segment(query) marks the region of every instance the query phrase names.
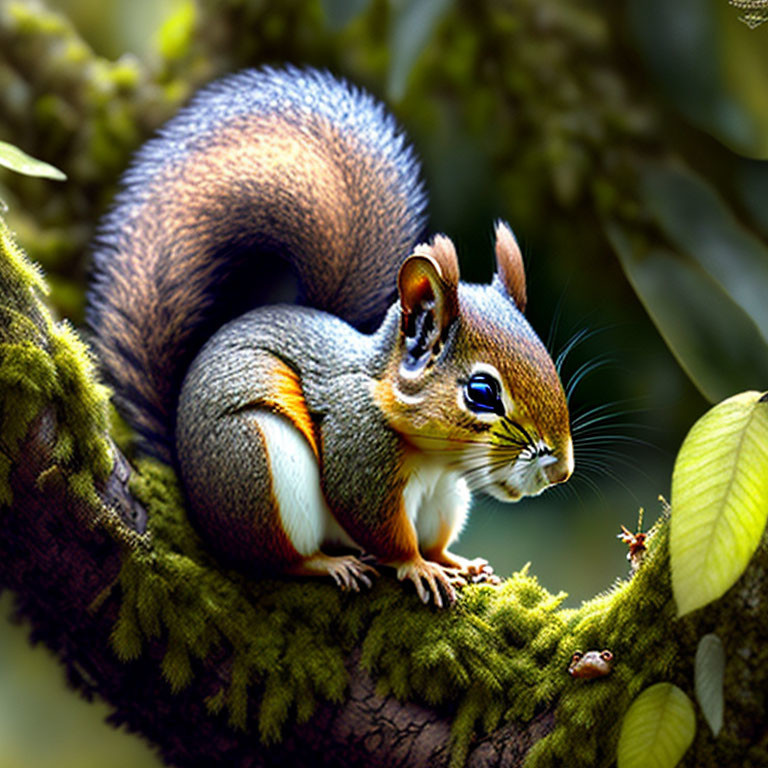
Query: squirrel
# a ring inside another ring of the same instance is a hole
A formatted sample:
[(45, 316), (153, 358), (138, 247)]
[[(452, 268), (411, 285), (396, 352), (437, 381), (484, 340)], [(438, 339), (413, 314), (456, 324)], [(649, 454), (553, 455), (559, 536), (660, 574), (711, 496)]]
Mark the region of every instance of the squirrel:
[[(329, 576), (344, 590), (370, 586), (376, 569), (348, 551), (362, 551), (413, 584), (423, 602), (452, 604), (462, 583), (496, 579), (485, 559), (468, 560), (448, 551), (466, 522), (471, 488), (509, 502), (567, 480), (574, 468), (567, 402), (552, 359), (524, 316), (526, 289), (522, 257), (511, 228), (501, 221), (495, 225), (496, 274), (490, 286), (461, 283), (453, 241), (442, 234), (422, 243), (426, 202), (418, 160), (392, 116), (371, 95), (325, 72), (291, 67), (245, 70), (207, 85), (138, 152), (96, 235), (86, 317), (119, 409), (138, 435), (141, 449), (178, 467), (194, 525), (221, 562), (250, 572)], [(276, 304), (292, 287), (299, 293), (295, 304)]]

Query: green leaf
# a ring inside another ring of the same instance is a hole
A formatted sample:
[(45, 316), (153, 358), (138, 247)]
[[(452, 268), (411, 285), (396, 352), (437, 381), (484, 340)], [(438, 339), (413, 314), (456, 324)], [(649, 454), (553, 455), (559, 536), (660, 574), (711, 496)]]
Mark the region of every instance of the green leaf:
[(172, 7), (172, 11), (159, 27), (156, 36), (156, 46), (165, 60), (174, 61), (181, 59), (188, 53), (194, 33), (197, 20), (197, 12), (195, 4), (190, 0), (176, 0)]
[(768, 516), (768, 399), (753, 391), (733, 396), (711, 409), (695, 424), (686, 437), (676, 460), (672, 481), (671, 501), (670, 558), (672, 585), (679, 615), (684, 615), (720, 597), (743, 573), (763, 534)]
[(752, 319), (718, 282), (690, 258), (662, 248), (650, 248), (639, 238), (633, 239), (631, 233), (616, 222), (606, 222), (605, 231), (629, 280), (663, 338), (683, 369), (706, 398), (713, 402), (721, 400), (734, 392), (761, 387), (768, 381), (768, 344)]
[(66, 175), (53, 166), (30, 156), (17, 147), (4, 141), (0, 141), (0, 165), (22, 174), (30, 176), (43, 177), (56, 180), (66, 180)]
[(679, 252), (686, 254), (734, 300), (754, 322), (764, 339), (768, 341), (768, 303), (765, 299), (768, 288), (768, 247), (738, 222), (726, 203), (707, 182), (689, 170), (664, 166), (649, 166), (643, 170), (640, 182), (641, 198), (656, 221)]
[(674, 768), (692, 743), (695, 732), (695, 716), (692, 703), (683, 691), (669, 683), (658, 683), (644, 690), (629, 707), (622, 722), (617, 754), (617, 768)]
[(393, 14), (394, 18), (390, 43), (391, 56), (388, 77), (388, 95), (391, 100), (398, 101), (405, 95), (408, 77), (417, 59), (432, 35), (439, 21), (452, 4), (452, 0), (397, 0), (393, 5)]
[(342, 29), (355, 18), (365, 12), (365, 11), (370, 4), (371, 0), (321, 0), (321, 4), (325, 14), (326, 19), (330, 28), (334, 31), (338, 31)]
[(710, 727), (716, 738), (722, 728), (723, 720), (724, 699), (723, 684), (725, 657), (722, 642), (716, 634), (711, 633), (702, 637), (698, 645), (695, 660), (694, 676), (696, 697), (706, 720)]

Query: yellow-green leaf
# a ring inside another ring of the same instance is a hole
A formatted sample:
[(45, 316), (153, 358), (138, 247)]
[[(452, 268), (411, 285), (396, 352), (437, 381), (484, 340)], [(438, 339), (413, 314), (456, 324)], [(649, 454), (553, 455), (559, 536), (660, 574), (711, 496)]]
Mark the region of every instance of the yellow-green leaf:
[(694, 676), (696, 697), (707, 722), (716, 738), (719, 733), (723, 723), (724, 696), (723, 681), (724, 677), (725, 657), (722, 642), (716, 634), (711, 633), (702, 637), (698, 645), (695, 660)]
[(743, 573), (763, 534), (768, 516), (768, 399), (759, 392), (750, 391), (729, 398), (708, 411), (689, 432), (677, 457), (672, 477), (670, 548), (672, 585), (679, 615), (684, 615), (720, 597)]
[(0, 165), (25, 175), (43, 177), (58, 180), (65, 180), (66, 176), (62, 171), (47, 163), (30, 156), (14, 145), (0, 140)]
[(692, 703), (683, 691), (669, 683), (658, 683), (644, 690), (629, 707), (623, 719), (618, 745), (617, 760), (618, 768), (674, 768), (692, 743), (695, 732), (695, 716)]

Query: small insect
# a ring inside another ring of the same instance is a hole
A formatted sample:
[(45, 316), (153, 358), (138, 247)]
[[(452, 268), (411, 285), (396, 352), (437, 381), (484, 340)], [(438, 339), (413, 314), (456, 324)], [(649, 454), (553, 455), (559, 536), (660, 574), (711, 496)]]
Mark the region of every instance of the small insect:
[(621, 532), (616, 536), (628, 545), (628, 549), (627, 558), (630, 563), (630, 575), (634, 576), (641, 566), (644, 560), (647, 548), (646, 545), (647, 533), (641, 531), (643, 514), (643, 508), (640, 508), (638, 516), (638, 533), (633, 533), (621, 524)]
[(589, 679), (593, 679), (606, 676), (612, 671), (612, 664), (614, 657), (613, 653), (608, 648), (601, 651), (591, 650), (585, 653), (578, 651), (574, 652), (567, 672), (574, 678)]

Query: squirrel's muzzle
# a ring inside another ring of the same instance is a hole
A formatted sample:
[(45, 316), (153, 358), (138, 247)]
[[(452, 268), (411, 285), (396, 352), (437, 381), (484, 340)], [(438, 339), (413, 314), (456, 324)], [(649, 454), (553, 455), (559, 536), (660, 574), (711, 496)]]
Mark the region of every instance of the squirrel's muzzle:
[(560, 457), (554, 462), (542, 467), (544, 473), (550, 484), (556, 484), (566, 482), (571, 476), (574, 470), (573, 448), (569, 448), (564, 455)]

